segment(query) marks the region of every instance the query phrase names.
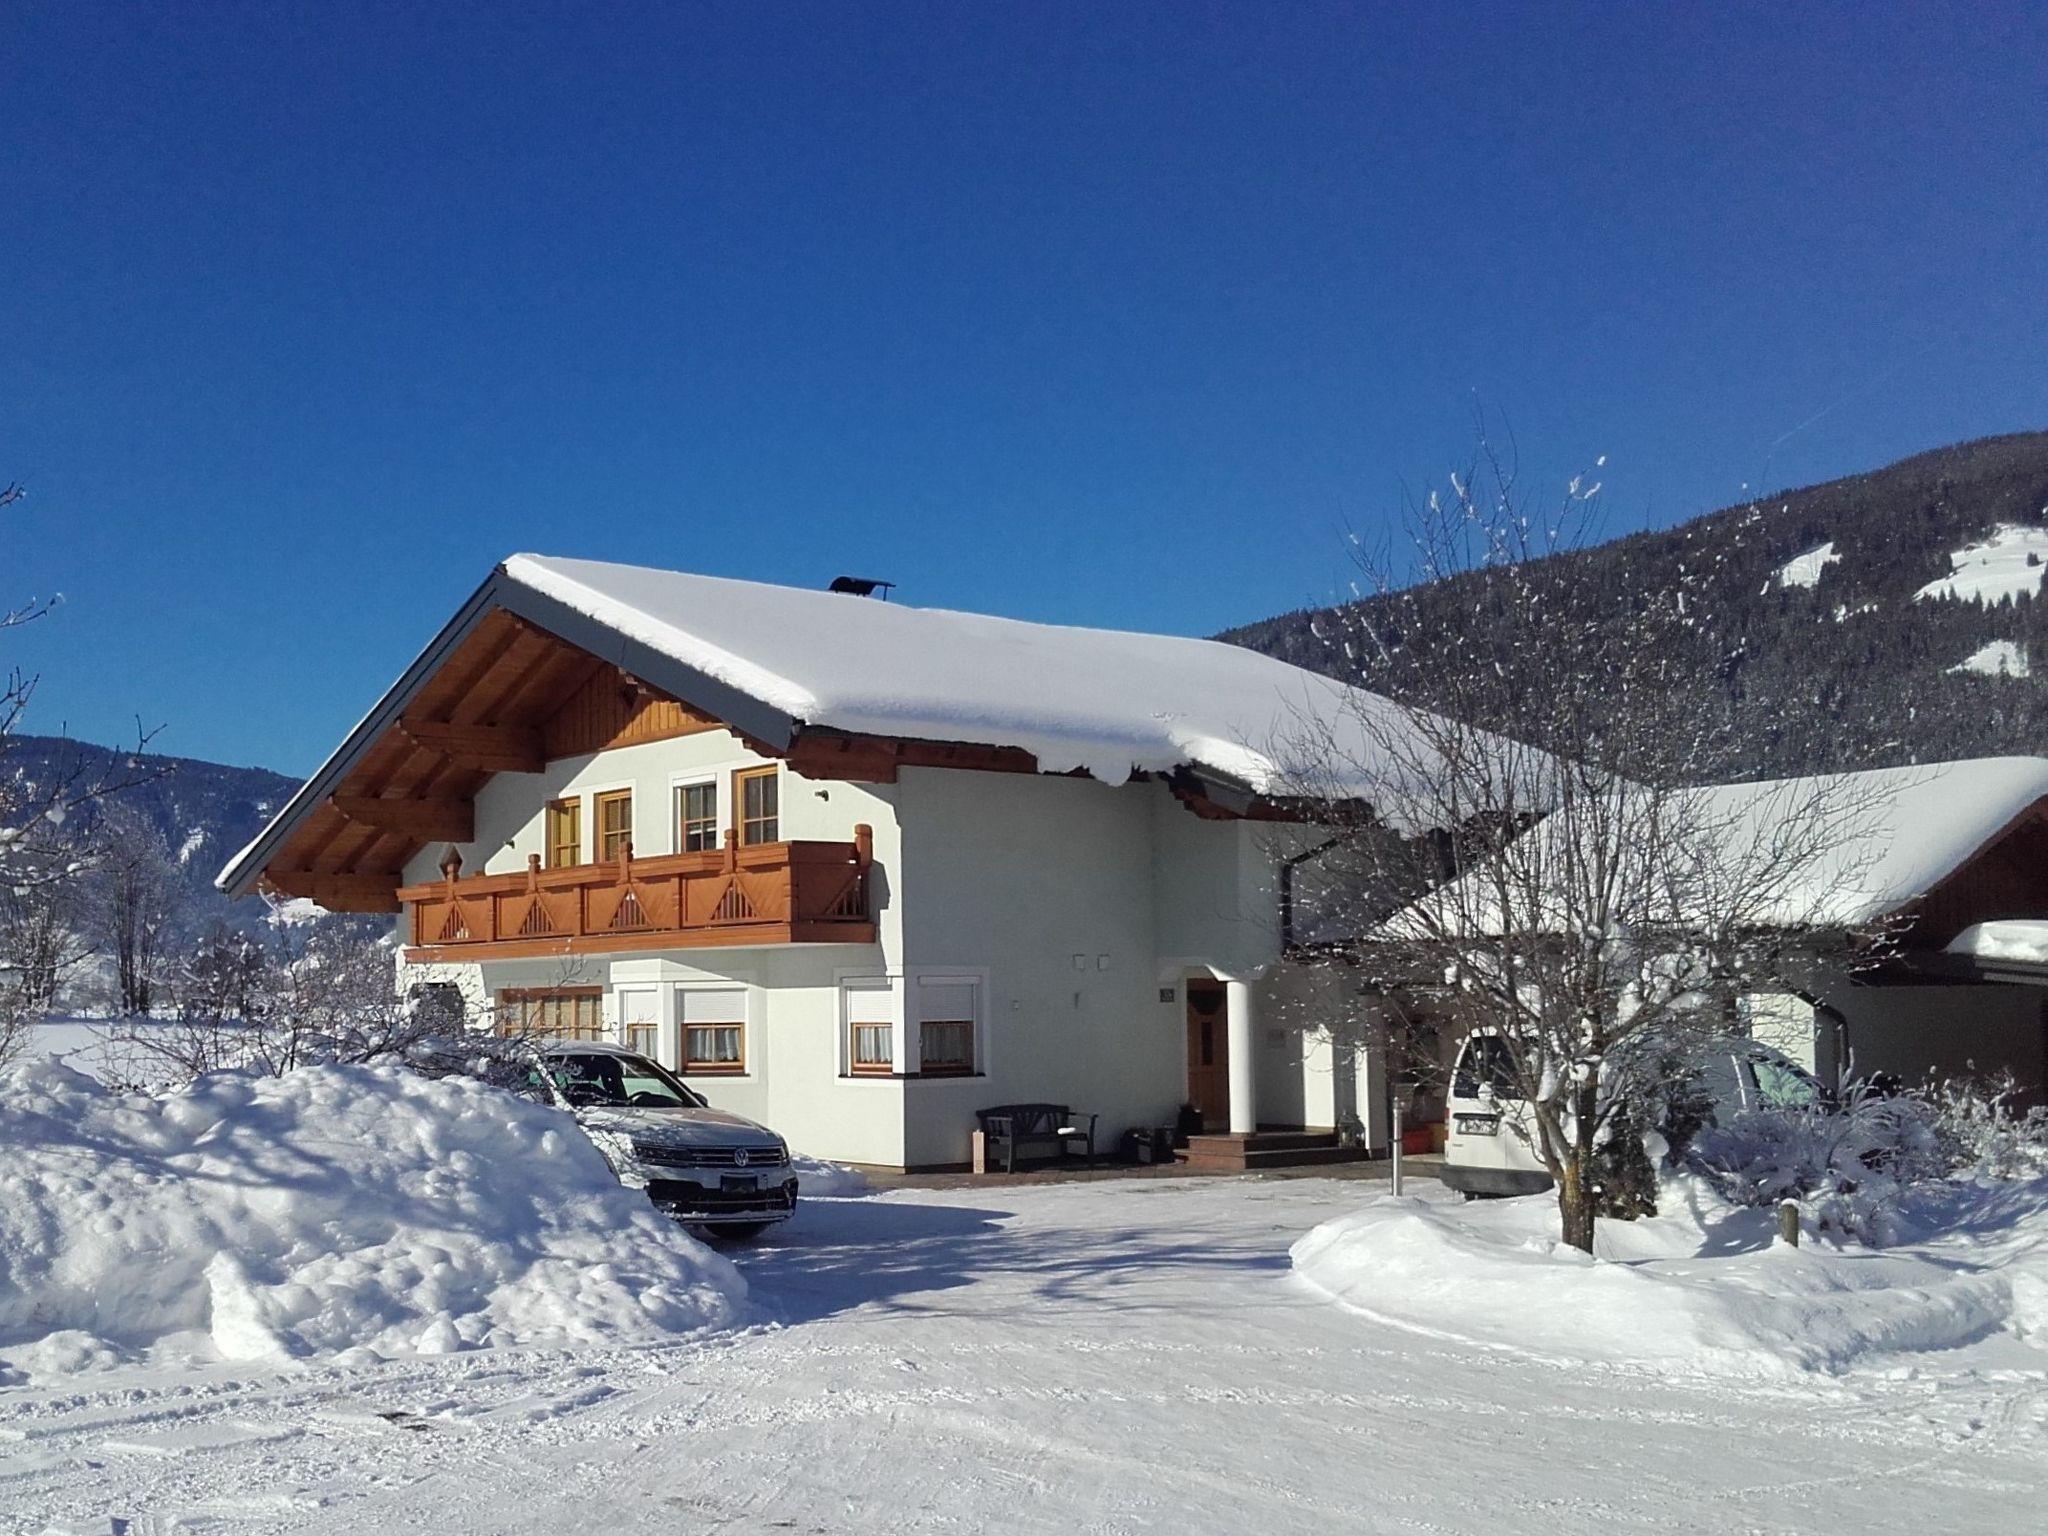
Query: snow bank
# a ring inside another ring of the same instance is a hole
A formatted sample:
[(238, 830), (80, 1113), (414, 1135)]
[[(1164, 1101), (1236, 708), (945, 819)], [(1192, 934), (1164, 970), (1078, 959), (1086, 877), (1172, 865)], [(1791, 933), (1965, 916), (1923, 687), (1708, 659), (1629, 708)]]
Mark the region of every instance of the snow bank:
[(792, 1153), (791, 1166), (798, 1179), (799, 1198), (836, 1198), (863, 1195), (870, 1191), (870, 1181), (860, 1170), (814, 1157)]
[(1949, 1236), (1880, 1252), (1812, 1237), (1796, 1249), (1775, 1240), (1773, 1212), (1731, 1208), (1694, 1183), (1676, 1214), (1599, 1226), (1597, 1260), (1556, 1242), (1556, 1203), (1548, 1196), (1465, 1205), (1424, 1198), (1386, 1196), (1309, 1232), (1291, 1250), (1296, 1274), (1353, 1310), (1416, 1331), (1563, 1360), (1746, 1375), (1841, 1370), (1876, 1355), (1952, 1348), (2005, 1330), (2048, 1349), (2048, 1180), (1944, 1196), (1959, 1203), (1941, 1222)]
[(35, 1375), (113, 1363), (148, 1349), (223, 1359), (431, 1354), (482, 1346), (559, 1344), (679, 1333), (728, 1321), (745, 1287), (737, 1272), (623, 1187), (566, 1115), (464, 1079), (428, 1081), (394, 1068), (323, 1067), (265, 1079), (222, 1073), (162, 1097), (119, 1093), (53, 1060), (32, 1060), (0, 1073), (0, 1357)]

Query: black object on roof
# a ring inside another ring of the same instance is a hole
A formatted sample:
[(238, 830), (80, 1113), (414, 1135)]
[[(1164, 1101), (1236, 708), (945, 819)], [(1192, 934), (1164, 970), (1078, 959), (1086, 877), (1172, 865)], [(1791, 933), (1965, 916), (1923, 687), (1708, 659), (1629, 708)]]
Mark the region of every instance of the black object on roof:
[(888, 581), (844, 575), (839, 575), (830, 582), (828, 590), (835, 593), (863, 596), (874, 596), (879, 589), (885, 602), (888, 592), (896, 584)]

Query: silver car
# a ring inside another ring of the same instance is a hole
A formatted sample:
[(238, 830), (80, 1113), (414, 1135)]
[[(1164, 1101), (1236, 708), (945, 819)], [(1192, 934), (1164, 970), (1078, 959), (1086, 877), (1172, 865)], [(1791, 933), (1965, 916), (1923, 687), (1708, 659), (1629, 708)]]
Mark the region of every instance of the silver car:
[(627, 1187), (644, 1188), (654, 1204), (678, 1220), (725, 1236), (750, 1237), (794, 1214), (798, 1184), (786, 1143), (777, 1134), (742, 1116), (716, 1109), (672, 1074), (638, 1053), (603, 1043), (565, 1042), (544, 1047), (531, 1086), (538, 1095), (570, 1111)]

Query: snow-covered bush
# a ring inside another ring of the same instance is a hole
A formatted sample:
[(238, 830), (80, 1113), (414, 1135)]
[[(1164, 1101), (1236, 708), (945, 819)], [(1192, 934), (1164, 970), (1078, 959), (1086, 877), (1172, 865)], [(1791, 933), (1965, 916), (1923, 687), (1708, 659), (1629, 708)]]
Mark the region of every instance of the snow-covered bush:
[(1897, 1240), (1904, 1202), (1912, 1192), (1964, 1173), (1993, 1178), (2024, 1178), (2048, 1171), (2048, 1116), (2016, 1116), (2010, 1108), (2011, 1085), (1956, 1079), (1926, 1090), (1888, 1090), (1866, 1082), (1852, 1084), (1837, 1103), (1747, 1111), (1699, 1131), (1687, 1154), (1688, 1165), (1708, 1177), (1723, 1196), (1740, 1205), (1763, 1206), (1794, 1198), (1818, 1227), (1877, 1244)]

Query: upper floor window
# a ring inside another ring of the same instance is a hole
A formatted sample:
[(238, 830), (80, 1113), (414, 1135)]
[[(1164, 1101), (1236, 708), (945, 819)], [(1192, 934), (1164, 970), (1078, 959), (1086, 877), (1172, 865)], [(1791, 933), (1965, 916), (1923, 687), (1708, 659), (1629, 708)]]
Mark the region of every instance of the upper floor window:
[(632, 794), (630, 790), (618, 790), (598, 794), (594, 798), (594, 818), (596, 825), (598, 862), (613, 862), (632, 840)]
[(581, 801), (576, 797), (551, 802), (546, 808), (546, 863), (549, 868), (569, 867), (581, 863)]
[(718, 787), (715, 780), (677, 786), (676, 817), (678, 852), (713, 851), (718, 845)]
[(773, 766), (744, 770), (735, 774), (735, 797), (737, 801), (739, 841), (744, 845), (779, 842), (779, 782), (777, 769)]

